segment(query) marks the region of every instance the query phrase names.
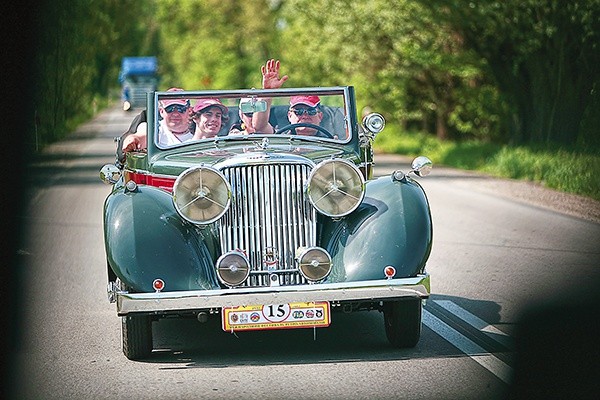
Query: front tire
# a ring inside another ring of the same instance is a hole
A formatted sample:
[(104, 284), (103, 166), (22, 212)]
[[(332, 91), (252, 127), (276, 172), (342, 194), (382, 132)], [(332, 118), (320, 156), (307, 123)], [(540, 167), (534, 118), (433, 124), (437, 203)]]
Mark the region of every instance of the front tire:
[(122, 349), (125, 356), (131, 360), (137, 360), (145, 358), (151, 354), (153, 346), (152, 339), (152, 328), (150, 316), (144, 315), (130, 315), (122, 317)]
[(384, 302), (383, 310), (385, 330), (388, 340), (394, 347), (401, 348), (410, 348), (415, 347), (419, 340), (421, 331), (422, 303), (421, 298), (396, 301)]
[[(134, 314), (121, 317), (122, 321), (122, 350), (125, 356), (131, 360), (137, 360), (146, 358), (151, 354), (153, 346), (152, 333), (152, 320), (150, 316), (146, 315), (139, 315)], [(119, 288), (124, 291), (130, 291), (132, 290), (117, 277), (116, 283)]]

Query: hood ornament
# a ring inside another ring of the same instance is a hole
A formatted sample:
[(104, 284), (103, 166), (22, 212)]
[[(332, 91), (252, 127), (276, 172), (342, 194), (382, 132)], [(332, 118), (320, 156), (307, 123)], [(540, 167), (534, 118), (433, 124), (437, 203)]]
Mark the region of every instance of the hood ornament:
[(262, 141), (259, 146), (261, 149), (266, 150), (269, 146), (269, 139), (266, 137), (262, 139)]
[(271, 246), (264, 249), (263, 261), (269, 271), (274, 270), (277, 268), (279, 261), (279, 256), (277, 248)]

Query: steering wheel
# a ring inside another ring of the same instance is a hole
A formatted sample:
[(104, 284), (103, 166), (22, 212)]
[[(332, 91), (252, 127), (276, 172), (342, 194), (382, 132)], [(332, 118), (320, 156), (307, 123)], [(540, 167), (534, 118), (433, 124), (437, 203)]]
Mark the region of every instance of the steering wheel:
[(309, 123), (298, 123), (294, 124), (291, 124), (283, 127), (277, 130), (274, 134), (281, 134), (288, 131), (293, 131), (296, 135), (296, 128), (301, 127), (307, 127), (312, 128), (323, 134), (327, 138), (334, 139), (334, 136), (327, 130), (321, 126)]

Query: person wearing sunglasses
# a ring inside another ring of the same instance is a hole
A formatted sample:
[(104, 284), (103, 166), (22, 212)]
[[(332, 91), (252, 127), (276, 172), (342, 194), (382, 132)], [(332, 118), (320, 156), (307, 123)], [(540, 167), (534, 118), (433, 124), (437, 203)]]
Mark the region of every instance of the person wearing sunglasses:
[(193, 136), (193, 140), (198, 140), (217, 136), (223, 125), (229, 120), (228, 108), (215, 98), (206, 98), (204, 99), (199, 99), (197, 103), (193, 107), (191, 116), (195, 126), (195, 131)]
[[(159, 101), (159, 113), (161, 117), (158, 134), (160, 144), (165, 145), (174, 145), (192, 139), (194, 133), (190, 129), (189, 104), (189, 100), (183, 99), (166, 99)], [(122, 150), (125, 152), (147, 149), (147, 137), (146, 133), (147, 127), (147, 123), (143, 122), (139, 124), (136, 132), (124, 137)], [(183, 91), (183, 89), (177, 88), (170, 88), (167, 92), (174, 92)]]
[[(159, 124), (158, 135), (158, 140), (159, 144), (169, 146), (178, 144), (193, 139), (194, 133), (190, 128), (190, 102), (186, 99), (169, 98), (169, 99), (160, 100), (158, 109), (161, 120)], [(167, 92), (174, 92), (183, 91), (183, 89), (177, 88), (171, 88)]]
[[(260, 98), (268, 103), (266, 112), (246, 113), (241, 113), (241, 104), (252, 101), (250, 98), (242, 98), (240, 101), (240, 111), (239, 113), (240, 119), (239, 123), (232, 125), (229, 132), (230, 135), (242, 134), (265, 133), (267, 134), (274, 133), (274, 128), (269, 124), (270, 111), (272, 100), (271, 98)], [(287, 75), (279, 77), (280, 67), (280, 60), (269, 59), (265, 64), (261, 66), (262, 84), (262, 89), (273, 89), (280, 88), (283, 84), (288, 79)]]
[[(291, 124), (307, 123), (319, 126), (323, 118), (323, 114), (320, 108), (320, 97), (313, 95), (308, 96), (292, 96), (290, 100), (290, 107), (288, 111), (288, 118)], [(316, 136), (320, 136), (319, 132), (315, 129), (310, 127), (298, 127), (294, 129), (298, 135)]]

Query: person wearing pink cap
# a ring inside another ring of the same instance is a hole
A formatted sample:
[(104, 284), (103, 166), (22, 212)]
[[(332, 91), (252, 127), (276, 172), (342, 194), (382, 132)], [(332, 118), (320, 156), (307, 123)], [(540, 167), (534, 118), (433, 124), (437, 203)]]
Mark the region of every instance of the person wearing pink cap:
[[(158, 132), (159, 134), (159, 143), (163, 145), (174, 145), (192, 139), (194, 133), (190, 131), (189, 108), (189, 100), (183, 99), (167, 99), (159, 101), (159, 112), (161, 119)], [(146, 123), (141, 123), (136, 132), (127, 136), (123, 142), (123, 151), (125, 152), (143, 149), (147, 147)], [(183, 91), (183, 89), (177, 88), (170, 88), (167, 92), (174, 92)]]
[[(158, 135), (158, 140), (159, 144), (169, 146), (178, 144), (192, 139), (194, 134), (190, 129), (190, 112), (189, 114), (190, 102), (186, 99), (178, 99), (171, 98), (159, 101), (159, 113), (162, 118), (159, 124)], [(171, 88), (167, 92), (174, 92), (183, 91), (183, 89), (177, 88)]]
[[(230, 129), (229, 134), (233, 135), (238, 134), (267, 133), (267, 134), (274, 133), (274, 129), (269, 122), (270, 111), (272, 100), (271, 98), (263, 98), (267, 103), (267, 110), (264, 112), (249, 113), (245, 114), (240, 111), (240, 122), (233, 125)], [(279, 77), (280, 65), (280, 60), (269, 59), (261, 68), (262, 80), (262, 89), (273, 89), (280, 88), (283, 84), (288, 79), (287, 75)], [(241, 98), (240, 105), (251, 100), (250, 98)]]
[[(320, 98), (315, 95), (301, 95), (299, 96), (292, 96), (290, 99), (290, 107), (288, 111), (288, 118), (291, 124), (308, 123), (319, 126), (323, 118), (323, 114), (320, 108)], [(294, 129), (298, 135), (316, 136), (320, 136), (319, 132), (315, 129), (310, 127), (298, 127)]]
[(193, 140), (198, 140), (217, 136), (223, 125), (229, 119), (228, 108), (215, 98), (205, 98), (198, 100), (192, 110), (191, 116), (195, 126), (195, 131), (193, 136)]

